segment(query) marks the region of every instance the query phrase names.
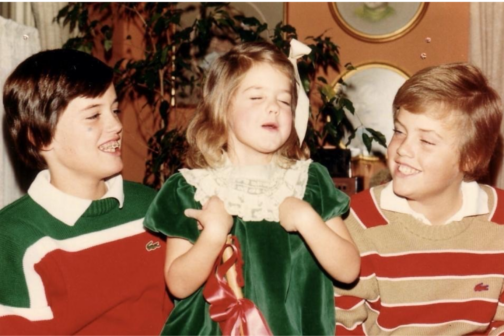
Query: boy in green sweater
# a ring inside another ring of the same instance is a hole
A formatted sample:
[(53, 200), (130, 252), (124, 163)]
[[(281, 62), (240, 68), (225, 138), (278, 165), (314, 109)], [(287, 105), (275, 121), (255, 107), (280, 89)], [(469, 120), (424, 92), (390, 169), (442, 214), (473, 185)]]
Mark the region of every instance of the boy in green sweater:
[(482, 333), (496, 335), (504, 333), (504, 191), (475, 182), (485, 175), (499, 137), (502, 114), (500, 98), (477, 68), (468, 64), (456, 63), (427, 68), (412, 76), (399, 90), (394, 101), (394, 134), (388, 147), (388, 165), (394, 180), (388, 184), (359, 193), (352, 198), (350, 214), (345, 222), (361, 254), (361, 278), (350, 288), (336, 287), (336, 335), (461, 335)]
[(41, 170), (25, 196), (0, 210), (0, 334), (105, 334), (109, 335), (156, 334), (160, 332), (171, 306), (165, 288), (163, 271), (165, 248), (163, 240), (143, 228), (143, 218), (155, 192), (139, 184), (123, 181), (120, 173), (123, 167), (121, 156), (122, 131), (116, 94), (112, 81), (113, 75), (112, 69), (90, 55), (72, 50), (50, 50), (33, 55), (20, 64), (6, 81), (3, 98), (6, 114), (6, 125), (18, 155), (26, 164)]

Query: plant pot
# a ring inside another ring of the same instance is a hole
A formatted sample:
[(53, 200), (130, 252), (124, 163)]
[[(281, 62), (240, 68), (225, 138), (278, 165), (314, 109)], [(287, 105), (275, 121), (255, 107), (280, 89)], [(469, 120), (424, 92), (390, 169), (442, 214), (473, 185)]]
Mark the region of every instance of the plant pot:
[(350, 165), (351, 154), (350, 150), (346, 149), (335, 148), (331, 149), (323, 148), (318, 150), (313, 156), (313, 160), (325, 166), (328, 170), (331, 177), (349, 177), (349, 173)]

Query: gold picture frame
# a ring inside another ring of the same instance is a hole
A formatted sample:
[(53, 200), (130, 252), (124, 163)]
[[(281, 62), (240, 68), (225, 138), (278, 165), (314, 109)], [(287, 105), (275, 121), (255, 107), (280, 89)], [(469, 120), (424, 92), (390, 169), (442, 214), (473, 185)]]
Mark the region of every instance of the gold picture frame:
[(412, 30), (423, 18), (428, 8), (428, 3), (424, 2), (331, 2), (329, 5), (334, 18), (338, 25), (346, 32), (350, 35), (360, 40), (376, 43), (387, 42), (400, 38)]
[[(410, 77), (408, 73), (396, 66), (382, 62), (371, 62), (357, 65), (354, 70), (348, 70), (337, 78), (332, 84), (337, 92), (342, 92), (353, 104), (355, 111), (354, 115), (347, 111), (347, 117), (354, 127), (363, 126), (358, 129), (355, 138), (350, 142), (349, 147), (360, 149), (363, 157), (378, 155), (386, 156), (386, 149), (373, 141), (372, 152), (368, 154), (361, 139), (362, 132), (367, 132), (364, 128), (371, 128), (384, 134), (386, 138), (386, 143), (388, 144), (393, 134), (393, 109), (392, 105), (395, 95), (402, 84)], [(340, 79), (346, 84), (344, 85), (339, 84)]]

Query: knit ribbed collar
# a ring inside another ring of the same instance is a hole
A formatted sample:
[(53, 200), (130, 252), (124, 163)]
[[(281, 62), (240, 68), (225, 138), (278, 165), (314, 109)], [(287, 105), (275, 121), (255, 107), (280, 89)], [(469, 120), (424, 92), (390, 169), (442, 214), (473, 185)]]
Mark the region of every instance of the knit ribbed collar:
[(42, 207), (54, 217), (69, 226), (73, 226), (84, 213), (89, 209), (89, 215), (94, 215), (110, 208), (113, 203), (119, 202), (119, 207), (122, 208), (124, 200), (123, 185), (123, 180), (121, 174), (104, 181), (108, 190), (101, 200), (93, 202), (92, 200), (82, 199), (65, 193), (53, 186), (50, 182), (50, 175), (49, 170), (43, 170), (38, 174), (28, 191), (28, 195), (38, 204)]
[[(463, 199), (463, 203), (459, 211), (446, 221), (445, 224), (461, 220), (466, 217), (480, 215), (489, 213), (488, 202), (488, 194), (479, 186), (477, 182), (462, 182), (461, 188)], [(424, 224), (432, 225), (428, 219), (424, 215), (414, 211), (409, 205), (406, 199), (398, 196), (393, 191), (393, 182), (389, 182), (387, 186), (383, 190), (380, 197), (380, 206), (382, 209), (405, 214), (409, 214)]]

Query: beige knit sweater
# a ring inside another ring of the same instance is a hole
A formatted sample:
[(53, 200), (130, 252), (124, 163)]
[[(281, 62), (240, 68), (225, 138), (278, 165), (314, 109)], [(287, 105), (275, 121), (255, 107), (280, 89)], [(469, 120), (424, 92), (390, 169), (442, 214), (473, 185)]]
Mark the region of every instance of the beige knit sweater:
[(484, 332), (494, 334), (504, 333), (504, 297), (503, 292), (504, 268), (504, 191), (481, 185), (488, 195), (490, 214), (468, 217), (460, 221), (438, 226), (425, 225), (409, 215), (379, 209), (378, 202), (383, 186), (377, 187), (355, 195), (351, 201), (351, 211), (345, 222), (360, 251), (362, 260), (360, 279), (352, 286), (335, 286), (336, 335), (463, 335)]

